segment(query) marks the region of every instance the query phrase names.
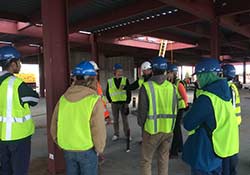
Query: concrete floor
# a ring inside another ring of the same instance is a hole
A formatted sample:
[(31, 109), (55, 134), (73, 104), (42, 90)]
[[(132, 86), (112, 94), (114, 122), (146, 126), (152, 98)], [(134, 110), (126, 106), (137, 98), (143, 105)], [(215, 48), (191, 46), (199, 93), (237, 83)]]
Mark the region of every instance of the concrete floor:
[[(99, 171), (101, 175), (135, 175), (139, 174), (140, 149), (140, 145), (138, 142), (140, 139), (140, 129), (137, 125), (136, 116), (130, 113), (129, 118), (131, 133), (133, 139), (131, 143), (131, 152), (125, 153), (126, 143), (125, 137), (123, 137), (122, 127), (120, 127), (120, 134), (123, 138), (115, 142), (112, 142), (111, 139), (113, 133), (113, 129), (112, 125), (107, 127), (107, 135), (108, 133), (107, 143), (105, 151), (105, 162), (100, 167), (100, 171)], [(45, 101), (46, 100), (42, 99), (39, 106), (32, 108), (34, 119), (36, 123), (37, 127), (35, 135), (33, 136), (32, 145), (32, 153), (31, 157), (32, 161), (30, 169), (30, 175), (44, 175), (48, 174), (46, 170), (47, 166), (47, 160), (46, 162), (47, 152), (47, 142), (46, 138), (47, 134), (46, 129), (46, 120), (45, 115), (46, 111), (45, 106)], [(250, 175), (250, 129), (249, 125), (250, 121), (250, 90), (241, 90), (240, 93), (241, 94), (243, 123), (240, 128), (240, 156), (239, 167), (239, 175)], [(189, 167), (179, 159), (175, 159), (169, 161), (169, 175), (189, 175)], [(153, 163), (153, 175), (157, 175), (156, 162), (155, 160)], [(186, 137), (186, 133), (183, 129), (185, 137)], [(193, 95), (189, 92), (189, 96)], [(189, 99), (191, 100), (191, 96)]]

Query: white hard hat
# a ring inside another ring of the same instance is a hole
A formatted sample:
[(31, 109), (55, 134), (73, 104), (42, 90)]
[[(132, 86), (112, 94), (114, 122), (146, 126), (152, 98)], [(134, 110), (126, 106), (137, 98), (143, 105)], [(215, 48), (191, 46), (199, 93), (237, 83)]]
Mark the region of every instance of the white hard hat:
[(93, 61), (89, 61), (93, 66), (95, 70), (99, 70), (99, 68), (97, 64)]
[(141, 70), (143, 71), (148, 69), (152, 69), (151, 63), (148, 61), (146, 61), (142, 63), (141, 66)]

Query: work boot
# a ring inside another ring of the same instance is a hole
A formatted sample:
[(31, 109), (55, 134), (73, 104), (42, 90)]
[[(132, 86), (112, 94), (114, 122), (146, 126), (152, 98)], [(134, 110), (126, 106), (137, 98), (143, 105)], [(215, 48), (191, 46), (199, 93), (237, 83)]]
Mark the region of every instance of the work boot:
[(112, 140), (113, 141), (115, 141), (119, 139), (119, 136), (115, 135), (113, 135)]

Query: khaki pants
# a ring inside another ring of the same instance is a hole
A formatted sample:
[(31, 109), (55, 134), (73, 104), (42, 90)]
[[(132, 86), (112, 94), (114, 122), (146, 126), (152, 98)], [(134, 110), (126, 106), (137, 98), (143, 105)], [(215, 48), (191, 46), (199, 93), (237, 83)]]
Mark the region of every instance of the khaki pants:
[(127, 132), (129, 128), (128, 120), (127, 115), (124, 114), (125, 105), (127, 104), (123, 103), (125, 104), (120, 104), (112, 103), (111, 106), (112, 107), (112, 111), (114, 122), (113, 124), (114, 128), (114, 135), (120, 136), (119, 135), (119, 113), (121, 113), (122, 120), (123, 124), (123, 127), (124, 135), (127, 136)]
[(151, 175), (152, 173), (151, 167), (152, 165), (152, 161), (155, 151), (157, 154), (158, 174), (159, 175), (168, 175), (168, 166), (169, 154), (169, 150), (172, 138), (172, 133), (167, 134), (163, 133), (159, 133), (154, 135), (151, 135), (144, 131), (143, 134), (142, 148), (141, 163), (141, 175)]

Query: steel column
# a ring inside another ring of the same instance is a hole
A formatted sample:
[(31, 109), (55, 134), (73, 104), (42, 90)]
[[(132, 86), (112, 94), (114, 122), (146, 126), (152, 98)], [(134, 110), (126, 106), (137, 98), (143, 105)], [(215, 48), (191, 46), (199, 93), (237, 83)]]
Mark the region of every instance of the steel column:
[(215, 20), (211, 22), (211, 44), (210, 42), (211, 46), (211, 56), (214, 58), (219, 59), (220, 53), (220, 42), (219, 37), (220, 39), (219, 34), (219, 20), (217, 17)]
[(95, 61), (99, 66), (99, 62), (98, 47), (96, 37), (96, 35), (92, 34), (90, 36), (91, 52), (91, 58), (92, 56), (91, 60)]
[(243, 64), (243, 84), (247, 83), (246, 82), (246, 59), (244, 59)]
[(40, 97), (45, 97), (45, 92), (44, 94), (45, 86), (45, 77), (44, 72), (45, 74), (44, 69), (44, 56), (41, 52), (41, 48), (39, 48), (38, 60), (39, 66), (39, 78), (40, 86), (39, 84), (40, 88), (39, 86), (40, 92)]
[(42, 12), (43, 32), (44, 52), (45, 74), (46, 99), (47, 111), (47, 121), (48, 143), (48, 169), (50, 173), (54, 174), (57, 172), (62, 172), (65, 168), (63, 154), (54, 143), (51, 137), (50, 132), (51, 119), (54, 108), (60, 97), (65, 91), (69, 85), (69, 63), (68, 56), (69, 52), (68, 43), (68, 27), (67, 0), (42, 0)]

